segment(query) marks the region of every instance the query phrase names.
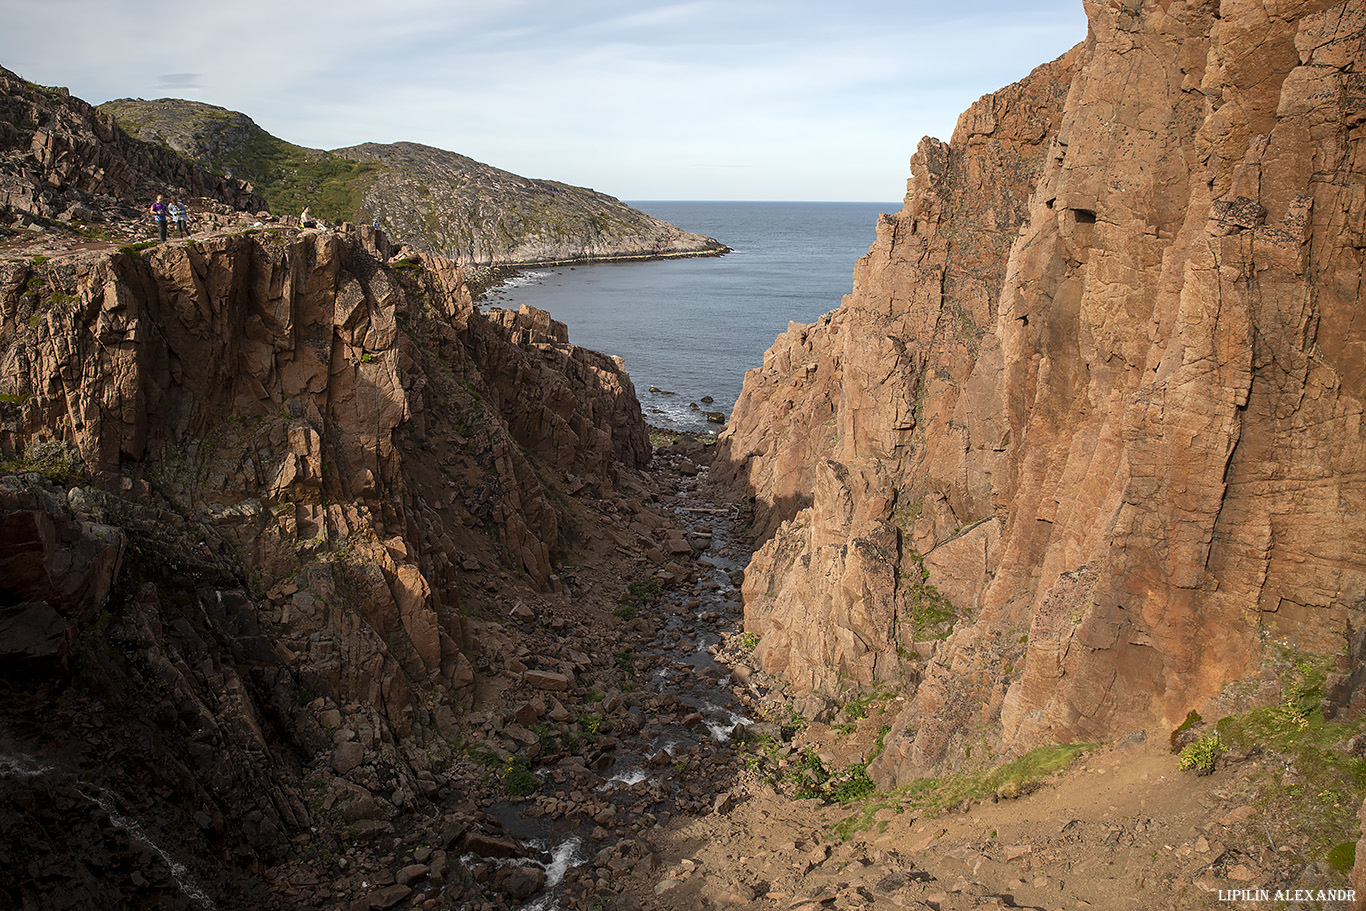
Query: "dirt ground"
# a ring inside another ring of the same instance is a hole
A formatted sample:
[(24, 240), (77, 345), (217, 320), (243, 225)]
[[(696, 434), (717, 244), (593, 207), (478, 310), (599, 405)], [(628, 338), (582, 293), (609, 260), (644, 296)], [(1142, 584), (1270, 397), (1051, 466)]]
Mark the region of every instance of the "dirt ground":
[[(884, 908), (980, 909), (984, 908), (1107, 909), (1249, 907), (1349, 907), (1341, 902), (1275, 902), (1276, 889), (1329, 889), (1327, 878), (1307, 868), (1293, 884), (1277, 884), (1291, 868), (1292, 845), (1273, 846), (1257, 822), (1258, 808), (1240, 799), (1256, 764), (1222, 770), (1203, 778), (1181, 771), (1165, 743), (1137, 739), (1095, 750), (1030, 794), (1011, 800), (989, 800), (933, 818), (892, 805), (876, 811), (870, 827), (843, 841), (832, 830), (851, 810), (814, 799), (792, 800), (756, 776), (738, 782), (731, 794), (735, 805), (727, 812), (682, 822), (661, 840), (662, 870), (636, 873), (631, 892), (644, 896), (643, 907), (680, 911), (716, 907), (807, 909)], [(1270, 891), (1272, 900), (1230, 901), (1233, 890)]]

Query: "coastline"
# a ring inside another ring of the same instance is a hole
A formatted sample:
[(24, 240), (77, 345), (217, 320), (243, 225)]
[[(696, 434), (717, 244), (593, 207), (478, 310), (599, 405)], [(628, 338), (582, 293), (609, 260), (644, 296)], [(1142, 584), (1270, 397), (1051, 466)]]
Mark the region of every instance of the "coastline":
[(658, 261), (689, 258), (718, 258), (733, 252), (731, 247), (719, 243), (719, 249), (657, 253), (624, 254), (594, 257), (581, 257), (508, 263), (474, 264), (465, 264), (461, 266), (475, 302), (485, 301), (487, 292), (504, 284), (529, 270), (568, 266), (609, 264), (613, 263)]

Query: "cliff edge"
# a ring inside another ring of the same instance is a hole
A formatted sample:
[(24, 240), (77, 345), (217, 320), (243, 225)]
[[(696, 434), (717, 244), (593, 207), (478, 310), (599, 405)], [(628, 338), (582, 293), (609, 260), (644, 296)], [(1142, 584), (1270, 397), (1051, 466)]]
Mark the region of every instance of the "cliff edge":
[[(649, 532), (665, 522), (641, 509), (638, 472), (652, 457), (640, 408), (619, 360), (568, 344), (566, 328), (538, 310), (480, 312), (455, 265), (436, 257), (388, 261), (383, 237), (366, 226), (346, 232), (247, 231), (124, 250), (86, 249), (0, 261), (0, 689), (0, 781), (9, 809), (0, 816), (0, 843), (10, 860), (0, 890), (15, 907), (57, 902), (80, 908), (155, 901), (162, 907), (206, 907), (200, 885), (224, 907), (281, 907), (292, 872), (261, 876), (263, 866), (326, 859), (293, 850), (299, 838), (334, 837), (356, 856), (396, 827), (452, 825), (433, 803), (450, 789), (453, 747), (481, 685), (486, 699), (500, 667), (552, 684), (598, 673), (594, 661), (557, 640), (523, 662), (512, 653), (529, 635), (503, 631), (511, 609), (574, 586), (562, 563), (594, 544), (610, 510)], [(185, 869), (165, 871), (150, 847), (168, 834)], [(369, 874), (347, 886), (368, 895)]]
[(884, 218), (840, 308), (809, 327), (793, 324), (750, 375), (721, 444), (729, 481), (755, 497), (757, 530), (768, 540), (745, 574), (746, 619), (764, 666), (804, 691), (829, 697), (850, 684), (901, 683), (912, 695), (873, 771), (884, 781), (906, 780), (926, 769), (1041, 743), (1109, 738), (1143, 727), (1175, 727), (1189, 712), (1236, 700), (1229, 685), (1256, 673), (1271, 644), (1321, 654), (1340, 650), (1366, 610), (1366, 449), (1362, 448), (1366, 347), (1361, 270), (1366, 237), (1366, 84), (1361, 73), (1366, 4), (1350, 2), (1088, 3), (1089, 35), (1081, 46), (965, 111), (948, 145), (926, 138), (915, 155), (904, 209)]

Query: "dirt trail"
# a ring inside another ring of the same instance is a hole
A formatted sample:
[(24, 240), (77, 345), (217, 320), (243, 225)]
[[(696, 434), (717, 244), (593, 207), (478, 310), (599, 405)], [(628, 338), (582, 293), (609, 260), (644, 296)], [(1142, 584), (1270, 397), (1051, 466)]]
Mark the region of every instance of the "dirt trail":
[[(1137, 738), (1099, 749), (1020, 799), (977, 802), (968, 809), (931, 817), (892, 804), (873, 813), (870, 826), (842, 842), (833, 829), (853, 808), (787, 797), (756, 776), (737, 783), (731, 811), (679, 822), (657, 837), (663, 869), (636, 873), (627, 891), (642, 896), (641, 907), (674, 910), (720, 907), (805, 909), (866, 907), (958, 909), (1003, 908), (1156, 908), (1275, 907), (1269, 902), (1228, 902), (1228, 891), (1290, 888), (1280, 880), (1293, 871), (1290, 845), (1277, 851), (1255, 821), (1256, 808), (1242, 800), (1243, 787), (1257, 770), (1255, 763), (1199, 777), (1181, 771), (1165, 743)], [(1330, 888), (1324, 877), (1306, 868), (1292, 887), (1317, 890)], [(1302, 907), (1346, 907), (1341, 903), (1307, 902)]]

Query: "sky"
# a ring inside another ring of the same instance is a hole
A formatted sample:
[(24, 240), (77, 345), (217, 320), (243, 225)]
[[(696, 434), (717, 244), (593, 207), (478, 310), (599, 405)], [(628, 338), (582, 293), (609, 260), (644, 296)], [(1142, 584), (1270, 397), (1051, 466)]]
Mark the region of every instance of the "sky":
[(1082, 0), (908, 0), (901, 2), (774, 0), (324, 0), (241, 0), (208, 4), (140, 0), (0, 0), (0, 64), (34, 83), (63, 86), (94, 105), (115, 98), (190, 98), (242, 112), (275, 136), (306, 147), (332, 149), (368, 142), (412, 141), (447, 149), (518, 174), (584, 186), (627, 200), (744, 200), (897, 201), (904, 196), (909, 157), (925, 134), (948, 140), (959, 113), (982, 95), (1012, 83), (1086, 38)]

